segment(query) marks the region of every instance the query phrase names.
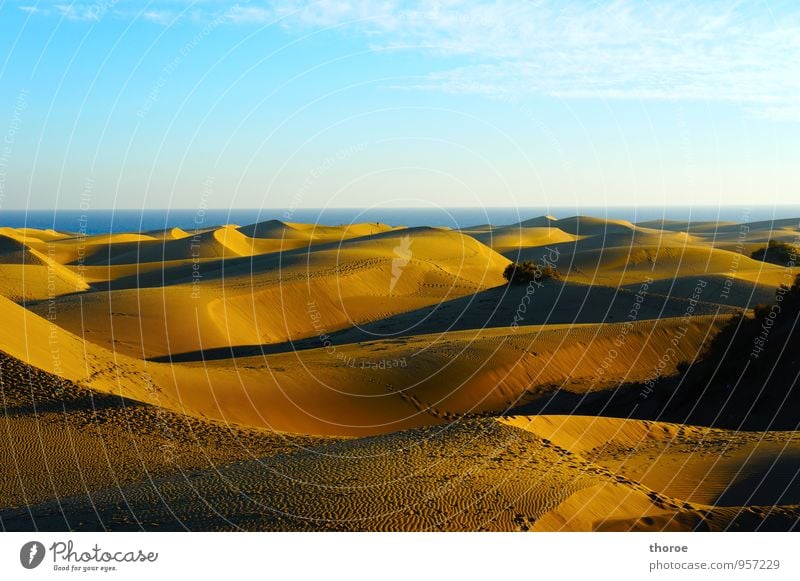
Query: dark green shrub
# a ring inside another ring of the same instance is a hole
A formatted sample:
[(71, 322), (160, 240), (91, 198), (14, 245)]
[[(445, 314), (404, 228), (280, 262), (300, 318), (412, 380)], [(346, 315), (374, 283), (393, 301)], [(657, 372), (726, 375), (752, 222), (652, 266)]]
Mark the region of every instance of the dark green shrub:
[(531, 282), (543, 282), (547, 280), (556, 280), (560, 279), (560, 275), (554, 266), (547, 264), (537, 264), (530, 261), (524, 261), (521, 263), (510, 263), (505, 269), (503, 273), (504, 278), (511, 284), (527, 284)]
[(761, 248), (755, 251), (751, 254), (751, 258), (783, 266), (787, 266), (798, 261), (798, 248), (794, 245), (781, 242), (771, 239), (766, 247)]

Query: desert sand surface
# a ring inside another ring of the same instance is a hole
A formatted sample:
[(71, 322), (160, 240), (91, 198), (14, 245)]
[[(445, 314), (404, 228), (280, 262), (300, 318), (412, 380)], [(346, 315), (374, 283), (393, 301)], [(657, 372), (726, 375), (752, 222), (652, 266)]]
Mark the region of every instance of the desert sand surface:
[[(4, 411), (0, 441), (0, 525), (6, 530), (497, 530), (527, 531), (654, 530), (791, 530), (800, 519), (800, 419), (794, 406), (797, 362), (784, 351), (796, 343), (791, 287), (800, 269), (750, 257), (771, 240), (797, 244), (800, 220), (742, 224), (619, 221), (599, 218), (543, 216), (512, 225), (464, 228), (408, 228), (378, 223), (329, 226), (268, 221), (250, 225), (88, 235), (50, 230), (0, 228), (0, 381)], [(767, 320), (770, 305), (786, 296), (766, 357), (741, 372), (744, 382), (734, 398), (715, 358), (730, 328)], [(558, 276), (532, 284), (509, 284), (502, 275), (508, 265), (528, 260), (552, 265)]]

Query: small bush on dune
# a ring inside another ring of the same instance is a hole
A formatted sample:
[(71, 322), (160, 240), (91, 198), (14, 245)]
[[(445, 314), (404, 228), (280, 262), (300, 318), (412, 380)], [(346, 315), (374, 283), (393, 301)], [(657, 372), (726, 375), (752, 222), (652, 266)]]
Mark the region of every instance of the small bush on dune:
[(798, 250), (797, 246), (781, 242), (771, 239), (766, 247), (760, 248), (751, 254), (751, 258), (783, 266), (787, 266), (798, 261)]
[(560, 279), (560, 275), (554, 266), (546, 264), (544, 265), (536, 264), (530, 261), (525, 261), (521, 263), (510, 263), (505, 269), (503, 273), (504, 278), (511, 284), (527, 284), (531, 282), (542, 282), (548, 280), (556, 280)]

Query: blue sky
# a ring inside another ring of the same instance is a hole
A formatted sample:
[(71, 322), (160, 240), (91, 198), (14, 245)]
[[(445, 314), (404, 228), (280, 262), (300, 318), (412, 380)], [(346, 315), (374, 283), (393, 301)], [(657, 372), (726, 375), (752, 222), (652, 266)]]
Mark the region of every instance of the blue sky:
[(0, 208), (64, 208), (217, 207), (516, 206), (689, 205), (797, 203), (800, 196), (800, 6), (795, 2), (552, 2), (548, 1), (330, 2), (104, 1), (71, 4), (63, 0), (0, 3), (0, 147)]

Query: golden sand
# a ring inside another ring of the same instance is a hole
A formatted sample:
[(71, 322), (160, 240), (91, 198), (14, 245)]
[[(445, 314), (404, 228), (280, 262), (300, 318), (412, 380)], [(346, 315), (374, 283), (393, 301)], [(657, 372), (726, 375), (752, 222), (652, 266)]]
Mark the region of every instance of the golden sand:
[[(546, 404), (554, 395), (581, 398), (677, 373), (679, 367), (695, 361), (729, 317), (766, 301), (797, 272), (747, 257), (767, 240), (797, 237), (796, 223), (751, 224), (746, 246), (739, 243), (739, 225), (660, 222), (641, 224), (584, 217), (557, 219), (547, 216), (504, 227), (476, 227), (460, 231), (367, 224), (336, 227), (270, 221), (248, 226), (89, 236), (29, 229), (0, 228), (0, 364), (4, 415), (0, 449), (0, 519), (5, 529), (43, 529), (346, 530), (596, 530), (789, 529), (798, 518), (800, 449), (795, 432), (744, 433), (646, 420), (552, 415)], [(511, 260), (538, 260), (547, 254), (563, 277), (534, 287), (506, 285), (501, 273)], [(510, 415), (517, 407), (542, 402), (540, 416)]]

